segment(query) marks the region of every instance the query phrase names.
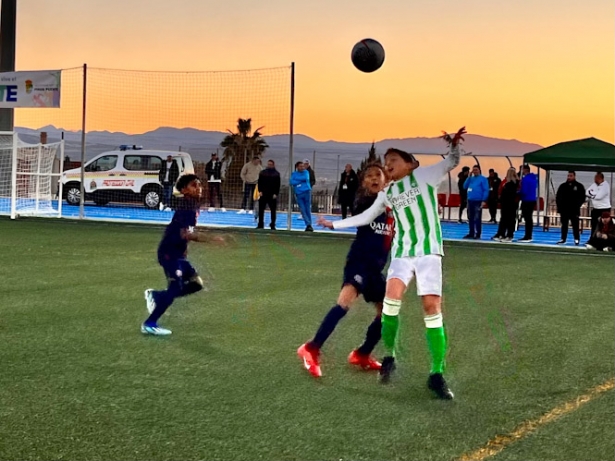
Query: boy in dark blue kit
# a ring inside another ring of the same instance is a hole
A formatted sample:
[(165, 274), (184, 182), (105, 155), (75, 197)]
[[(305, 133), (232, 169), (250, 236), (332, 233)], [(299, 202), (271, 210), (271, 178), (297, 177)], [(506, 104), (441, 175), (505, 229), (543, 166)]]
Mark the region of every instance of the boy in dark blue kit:
[[(392, 222), (387, 213), (383, 213), (370, 225), (359, 227), (355, 238), (349, 250), (347, 257), (342, 288), (337, 303), (326, 315), (313, 339), (299, 347), (297, 352), (308, 372), (315, 377), (322, 376), (320, 365), (320, 350), (327, 338), (331, 335), (339, 321), (343, 318), (354, 301), (362, 294), (365, 301), (376, 305), (377, 314), (367, 330), (365, 341), (361, 346), (351, 352), (348, 358), (349, 363), (367, 370), (380, 370), (381, 364), (370, 355), (381, 338), (381, 313), (385, 292), (386, 282), (382, 272), (387, 262), (392, 236)], [(358, 200), (356, 214), (364, 211), (372, 205), (378, 193), (385, 185), (385, 175), (383, 169), (377, 165), (367, 167), (362, 185), (367, 194)], [(332, 229), (331, 221), (320, 219), (319, 224)]]
[(187, 254), (188, 241), (202, 241), (211, 240), (223, 242), (222, 237), (215, 237), (208, 239), (194, 231), (199, 213), (202, 193), (202, 184), (196, 175), (183, 175), (176, 183), (176, 188), (185, 196), (179, 202), (171, 222), (167, 227), (158, 248), (158, 260), (163, 269), (168, 281), (168, 288), (163, 291), (156, 291), (152, 289), (145, 290), (146, 306), (150, 314), (141, 327), (141, 332), (148, 335), (163, 336), (170, 335), (172, 331), (158, 326), (157, 322), (176, 298), (195, 293), (203, 289), (203, 281), (194, 268), (186, 258)]

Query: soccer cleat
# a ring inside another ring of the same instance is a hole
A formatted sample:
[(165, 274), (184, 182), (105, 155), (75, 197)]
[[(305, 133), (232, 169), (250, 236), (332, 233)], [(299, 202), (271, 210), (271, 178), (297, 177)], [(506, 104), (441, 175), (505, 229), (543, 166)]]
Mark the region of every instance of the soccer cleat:
[(380, 370), (382, 365), (374, 358), (370, 355), (360, 354), (355, 348), (348, 357), (348, 361), (351, 365), (355, 365), (360, 367), (366, 370)]
[(585, 245), (586, 249), (590, 250), (594, 250), (597, 249), (593, 246), (589, 244), (587, 244)]
[(491, 239), (495, 241), (502, 241), (503, 237), (497, 236), (497, 235), (491, 238)]
[(514, 240), (510, 237), (507, 237), (503, 238), (499, 241), (505, 243), (509, 243), (513, 241)]
[(309, 350), (306, 343), (298, 348), (297, 353), (302, 360), (305, 368), (313, 377), (321, 377), (322, 375), (319, 360), (319, 356), (320, 352), (317, 348), (316, 352)]
[(148, 311), (150, 314), (153, 312), (156, 307), (156, 303), (154, 298), (153, 295), (154, 290), (152, 289), (146, 289), (144, 293), (144, 295), (146, 302), (146, 307)]
[(396, 366), (394, 357), (388, 356), (383, 359), (379, 372), (379, 376), (378, 378), (380, 383), (384, 384), (388, 384), (390, 381), (392, 372), (395, 370)]
[(441, 373), (434, 373), (429, 376), (427, 384), (429, 389), (435, 393), (438, 398), (446, 400), (453, 400), (454, 396), (453, 392), (449, 388), (446, 382)]
[(556, 242), (557, 245), (561, 245), (566, 243), (566, 240), (558, 240), (560, 241)]
[(523, 238), (518, 240), (519, 243), (528, 243), (532, 242), (532, 239), (530, 238)]
[(312, 226), (310, 225), (308, 225), (305, 229), (306, 232), (313, 232), (314, 230)]
[(173, 331), (154, 325), (155, 326), (143, 324), (141, 327), (141, 332), (146, 335), (163, 336), (171, 335)]

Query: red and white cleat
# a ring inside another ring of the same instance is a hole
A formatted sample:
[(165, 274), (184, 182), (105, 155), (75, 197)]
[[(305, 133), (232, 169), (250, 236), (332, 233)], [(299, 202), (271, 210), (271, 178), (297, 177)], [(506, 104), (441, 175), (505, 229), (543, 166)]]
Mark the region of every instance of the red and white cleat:
[(318, 349), (314, 350), (316, 351), (308, 349), (307, 343), (299, 347), (297, 351), (298, 356), (302, 359), (305, 368), (312, 376), (317, 377), (321, 377), (322, 375), (319, 360), (320, 351)]
[(358, 366), (366, 370), (380, 370), (382, 364), (370, 355), (366, 355), (360, 354), (357, 350), (353, 350), (348, 357), (348, 362), (352, 365)]

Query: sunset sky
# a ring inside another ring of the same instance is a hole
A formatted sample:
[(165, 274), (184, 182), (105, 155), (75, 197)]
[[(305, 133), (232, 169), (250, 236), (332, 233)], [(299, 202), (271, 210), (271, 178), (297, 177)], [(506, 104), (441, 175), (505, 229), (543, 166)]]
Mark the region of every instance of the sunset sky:
[[(411, 1), (319, 0), (263, 0), (255, 3), (244, 0), (20, 0), (18, 4), (16, 70), (65, 69), (87, 64), (98, 68), (179, 71), (213, 71), (287, 66), (296, 62), (296, 107), (295, 132), (321, 140), (364, 141), (417, 136), (436, 137), (441, 129), (453, 130), (465, 124), (471, 133), (550, 145), (561, 141), (591, 136), (614, 142), (615, 4), (612, 0), (415, 0)], [(380, 40), (387, 52), (384, 67), (372, 74), (364, 74), (353, 68), (349, 52), (356, 41), (368, 37)], [(125, 132), (160, 124), (157, 113), (142, 114), (144, 123), (126, 127)], [(117, 118), (110, 103), (101, 120), (87, 129), (100, 129)], [(36, 121), (43, 123), (46, 113), (37, 114)]]

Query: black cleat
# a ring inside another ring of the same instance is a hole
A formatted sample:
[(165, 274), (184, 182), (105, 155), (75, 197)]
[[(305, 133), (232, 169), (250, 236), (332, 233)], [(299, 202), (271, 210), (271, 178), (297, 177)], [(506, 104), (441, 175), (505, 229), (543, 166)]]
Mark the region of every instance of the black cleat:
[(380, 383), (384, 384), (388, 384), (390, 381), (392, 372), (394, 371), (396, 367), (395, 362), (395, 358), (391, 356), (388, 356), (383, 359), (378, 378)]
[(433, 391), (437, 396), (438, 398), (446, 400), (453, 400), (454, 396), (453, 392), (449, 388), (446, 382), (441, 373), (430, 374), (427, 384), (429, 389)]

